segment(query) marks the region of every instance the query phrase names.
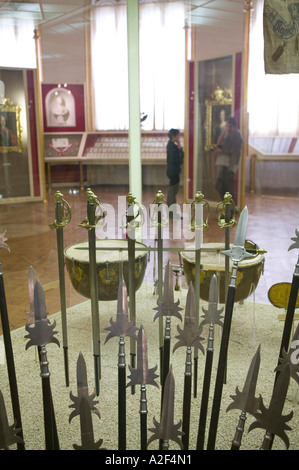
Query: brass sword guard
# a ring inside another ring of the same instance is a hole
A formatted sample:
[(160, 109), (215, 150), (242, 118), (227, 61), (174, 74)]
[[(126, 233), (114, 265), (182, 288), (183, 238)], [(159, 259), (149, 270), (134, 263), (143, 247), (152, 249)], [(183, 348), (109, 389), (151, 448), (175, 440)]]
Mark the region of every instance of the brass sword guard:
[[(235, 204), (230, 193), (226, 192), (224, 196), (224, 200), (217, 205), (216, 210), (217, 212), (218, 210), (218, 224), (220, 228), (226, 228), (235, 226), (237, 222), (236, 223), (235, 216)], [(228, 205), (232, 206), (233, 212), (233, 214), (227, 222), (225, 220), (225, 214), (226, 210), (225, 210), (227, 205)]]
[(57, 206), (58, 204), (62, 204), (63, 211), (62, 215), (62, 219), (60, 220), (55, 219), (49, 226), (50, 229), (57, 229), (57, 228), (66, 226), (71, 220), (71, 207), (67, 201), (63, 198), (63, 194), (59, 191), (56, 191), (54, 198), (54, 202)]
[(94, 223), (91, 223), (88, 217), (84, 218), (82, 222), (78, 225), (88, 230), (94, 229), (98, 227), (101, 220), (104, 224), (104, 220), (106, 216), (106, 212), (104, 208), (99, 200), (90, 188), (88, 188), (86, 192), (86, 194), (88, 205), (96, 207), (95, 208), (95, 213), (97, 208), (99, 208), (101, 212), (100, 215), (95, 215), (95, 218)]
[(168, 225), (168, 217), (162, 217), (162, 211), (161, 214), (161, 222), (159, 225), (158, 219), (158, 207), (162, 205), (163, 203), (168, 209), (168, 206), (166, 200), (165, 201), (163, 191), (159, 190), (156, 195), (155, 199), (152, 201), (151, 205), (154, 209), (154, 213), (152, 214), (151, 215), (151, 225), (154, 226), (158, 226), (158, 225), (165, 227)]
[[(203, 193), (200, 191), (198, 191), (195, 196), (195, 198), (191, 205), (191, 231), (195, 231), (195, 229), (198, 229), (205, 230), (208, 228), (209, 206), (208, 202), (204, 197)], [(196, 220), (196, 210), (197, 204), (201, 204), (203, 207), (203, 212), (205, 208), (206, 215), (205, 219), (204, 217), (202, 223), (203, 224), (197, 225)]]

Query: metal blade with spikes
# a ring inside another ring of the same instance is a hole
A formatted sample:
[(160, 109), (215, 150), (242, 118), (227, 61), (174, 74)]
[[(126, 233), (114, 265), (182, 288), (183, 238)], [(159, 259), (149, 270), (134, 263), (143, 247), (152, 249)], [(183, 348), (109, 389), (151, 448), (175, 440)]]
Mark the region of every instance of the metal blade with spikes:
[(187, 294), (185, 312), (184, 322), (184, 326), (183, 330), (179, 325), (177, 325), (178, 335), (174, 337), (179, 340), (173, 347), (173, 352), (180, 347), (184, 346), (187, 347), (193, 347), (199, 349), (204, 353), (204, 349), (201, 343), (205, 338), (200, 336), (202, 332), (202, 327), (199, 327), (196, 331), (196, 310), (195, 295), (194, 288), (192, 283), (190, 283)]
[(129, 321), (128, 301), (127, 294), (127, 289), (123, 276), (119, 284), (118, 291), (117, 308), (116, 321), (114, 322), (111, 317), (110, 322), (110, 326), (105, 328), (105, 330), (110, 331), (105, 340), (105, 345), (109, 339), (115, 336), (123, 337), (128, 336), (137, 339), (136, 331), (138, 330), (133, 321)]
[(80, 446), (73, 443), (74, 450), (107, 450), (103, 448), (100, 449), (103, 441), (104, 440), (100, 439), (96, 442), (94, 442), (94, 435), (92, 421), (92, 416), (89, 402), (86, 396), (82, 395), (80, 402), (80, 422), (82, 445)]
[(260, 346), (259, 346), (251, 362), (247, 375), (243, 389), (240, 393), (238, 387), (236, 387), (236, 395), (231, 395), (233, 402), (227, 407), (226, 411), (233, 409), (237, 409), (241, 410), (241, 414), (239, 420), (236, 430), (235, 436), (233, 440), (231, 450), (238, 450), (240, 447), (247, 413), (253, 415), (259, 410), (261, 402), (261, 396), (255, 398), (255, 394), (260, 364)]
[[(282, 356), (279, 360), (279, 363), (275, 370), (281, 372), (287, 363), (289, 364), (290, 370), (290, 375), (299, 385), (299, 362), (297, 358), (297, 354), (296, 347), (299, 343), (299, 324), (298, 324), (290, 345), (288, 352), (287, 353), (284, 347), (282, 351)], [(296, 357), (293, 357), (294, 353)], [(291, 346), (294, 344), (294, 347)]]
[(248, 210), (246, 205), (240, 215), (239, 221), (237, 226), (234, 244), (230, 250), (226, 250), (222, 253), (230, 257), (233, 263), (231, 277), (226, 299), (225, 312), (222, 336), (219, 355), (217, 371), (215, 387), (211, 416), (209, 434), (207, 446), (207, 450), (213, 450), (215, 446), (222, 394), (223, 386), (225, 378), (227, 363), (227, 357), (229, 342), (235, 294), (238, 263), (246, 257), (251, 257), (252, 255), (246, 252), (244, 247), (245, 243), (248, 221)]
[(145, 332), (141, 324), (138, 335), (137, 342), (137, 368), (135, 369), (129, 365), (129, 367), (131, 374), (129, 377), (131, 380), (126, 387), (138, 385), (139, 383), (141, 387), (140, 392), (140, 432), (141, 450), (146, 450), (147, 446), (147, 408), (146, 385), (153, 385), (159, 388), (158, 383), (154, 380), (159, 376), (154, 372), (156, 372), (158, 365), (151, 369), (148, 368), (148, 359), (147, 340)]
[(3, 395), (0, 389), (0, 449), (8, 450), (11, 445), (18, 443), (23, 443), (22, 437), (18, 436), (21, 430), (16, 428), (16, 423), (10, 426), (8, 423), (8, 419), (5, 404)]
[(154, 317), (154, 321), (159, 317), (163, 316), (168, 317), (174, 316), (181, 320), (183, 319), (180, 313), (182, 309), (179, 305), (180, 301), (174, 302), (173, 285), (173, 273), (172, 264), (170, 260), (169, 260), (165, 269), (164, 284), (163, 301), (158, 300), (157, 303), (158, 306), (153, 309), (158, 311), (157, 312)]
[(77, 386), (78, 396), (74, 396), (72, 392), (70, 392), (70, 397), (74, 403), (68, 407), (74, 408), (69, 417), (69, 423), (76, 416), (80, 414), (80, 405), (82, 397), (84, 396), (89, 404), (92, 413), (96, 414), (100, 419), (100, 414), (98, 410), (95, 405), (99, 402), (94, 400), (96, 396), (96, 390), (89, 396), (88, 389), (87, 372), (85, 360), (83, 355), (80, 351), (77, 362)]
[(149, 431), (153, 432), (153, 434), (148, 441), (148, 445), (154, 440), (158, 439), (163, 441), (163, 445), (162, 450), (168, 450), (169, 440), (173, 440), (175, 442), (183, 449), (183, 445), (181, 437), (184, 433), (178, 429), (181, 427), (181, 420), (176, 424), (174, 424), (174, 409), (175, 387), (174, 374), (173, 376), (172, 366), (170, 366), (168, 374), (165, 381), (165, 388), (162, 402), (161, 421), (159, 424), (155, 418), (153, 418), (154, 428), (149, 428)]
[(127, 387), (139, 384), (142, 385), (153, 385), (159, 388), (159, 384), (154, 380), (159, 376), (155, 373), (158, 367), (157, 364), (154, 368), (148, 369), (148, 356), (147, 341), (146, 334), (142, 325), (141, 326), (137, 338), (137, 368), (135, 369), (129, 365), (129, 369), (132, 375), (128, 376), (131, 380), (127, 385)]
[(281, 372), (275, 384), (269, 407), (268, 410), (264, 405), (261, 399), (260, 412), (255, 413), (256, 421), (251, 424), (248, 431), (249, 432), (257, 428), (261, 428), (266, 431), (261, 448), (263, 450), (269, 450), (272, 444), (272, 436), (276, 435), (282, 439), (287, 448), (289, 447), (289, 439), (286, 433), (286, 431), (291, 429), (286, 423), (292, 419), (293, 415), (293, 410), (287, 415), (283, 416), (282, 414), (289, 385), (290, 375), (290, 368), (288, 363)]
[(209, 301), (207, 309), (203, 307), (202, 308), (204, 315), (201, 316), (204, 320), (200, 323), (200, 327), (206, 324), (213, 325), (217, 324), (221, 327), (223, 327), (222, 317), (224, 317), (220, 314), (224, 311), (224, 307), (218, 308), (218, 286), (217, 277), (214, 273), (211, 280), (209, 290)]

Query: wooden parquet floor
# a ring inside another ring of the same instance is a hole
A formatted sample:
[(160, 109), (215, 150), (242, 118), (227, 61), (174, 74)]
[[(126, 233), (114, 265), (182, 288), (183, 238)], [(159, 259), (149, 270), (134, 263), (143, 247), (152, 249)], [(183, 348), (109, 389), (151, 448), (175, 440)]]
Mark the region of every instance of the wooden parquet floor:
[[(27, 276), (29, 267), (33, 267), (40, 281), (44, 287), (48, 312), (50, 314), (60, 311), (56, 231), (49, 228), (49, 224), (55, 220), (55, 208), (54, 199), (55, 189), (51, 189), (47, 194), (47, 202), (20, 203), (1, 205), (0, 212), (0, 233), (6, 231), (7, 243), (11, 251), (2, 248), (0, 253), (9, 321), (11, 329), (22, 327), (26, 321), (26, 313), (29, 309), (29, 302)], [(247, 238), (266, 250), (264, 272), (253, 296), (256, 302), (268, 303), (268, 289), (277, 282), (291, 282), (298, 254), (296, 249), (288, 251), (297, 228), (299, 228), (298, 205), (299, 200), (296, 194), (281, 195), (253, 194), (248, 193), (245, 200), (249, 213), (249, 220), (247, 232)], [(64, 228), (64, 246), (66, 247), (78, 241), (86, 241), (88, 237), (86, 229), (78, 226), (86, 216), (86, 192), (67, 188), (59, 188), (70, 205), (72, 212), (71, 222)], [(118, 208), (118, 196), (126, 197), (128, 193), (128, 186), (99, 186), (92, 188), (101, 202)], [(209, 227), (204, 233), (203, 242), (224, 242), (224, 230), (219, 228), (215, 209), (210, 209)], [(73, 289), (66, 272), (66, 305), (69, 307), (86, 300)], [(148, 187), (144, 190), (142, 204), (147, 207), (154, 199), (157, 191), (156, 187)], [(145, 277), (146, 282), (153, 282), (153, 258), (150, 258)], [(183, 239), (167, 241), (164, 246), (182, 247)], [(173, 263), (178, 263), (178, 257), (176, 252), (171, 254)], [(231, 229), (231, 239), (233, 242), (235, 229)], [(158, 188), (166, 194), (168, 188)], [(151, 240), (152, 247), (155, 242)], [(182, 201), (182, 193), (179, 202)]]

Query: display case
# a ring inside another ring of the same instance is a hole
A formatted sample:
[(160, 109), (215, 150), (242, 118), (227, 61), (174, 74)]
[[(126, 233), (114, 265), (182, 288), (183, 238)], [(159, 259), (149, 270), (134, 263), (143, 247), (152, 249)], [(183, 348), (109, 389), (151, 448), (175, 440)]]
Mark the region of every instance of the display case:
[(42, 132), (38, 121), (39, 107), (36, 80), (36, 71), (31, 69), (12, 69), (0, 68), (0, 79), (3, 83), (4, 90), (4, 97), (1, 101), (0, 108), (0, 166), (2, 170), (0, 174), (0, 203), (21, 202), (44, 198), (45, 187), (44, 180), (44, 169), (42, 160), (41, 143)]

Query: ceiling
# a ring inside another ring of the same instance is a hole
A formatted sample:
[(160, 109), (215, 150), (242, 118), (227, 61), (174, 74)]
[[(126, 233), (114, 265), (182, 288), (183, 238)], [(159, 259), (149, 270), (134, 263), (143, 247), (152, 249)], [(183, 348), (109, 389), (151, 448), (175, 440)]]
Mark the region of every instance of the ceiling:
[[(60, 21), (68, 23), (74, 18), (79, 16), (84, 17), (87, 12), (95, 6), (111, 4), (125, 3), (125, 0), (93, 0), (87, 5), (85, 0), (44, 0), (40, 1), (28, 0), (17, 0), (13, 1), (0, 1), (0, 19), (12, 20), (16, 23), (32, 19), (34, 20), (36, 25)], [(229, 25), (243, 22), (244, 13), (242, 0), (190, 0), (185, 2), (186, 8), (186, 20), (189, 25), (208, 26), (223, 28), (223, 24)], [(149, 2), (153, 2), (153, 0), (141, 0), (140, 3)], [(157, 1), (154, 3), (161, 3), (161, 1)], [(161, 0), (165, 2), (170, 0)]]

